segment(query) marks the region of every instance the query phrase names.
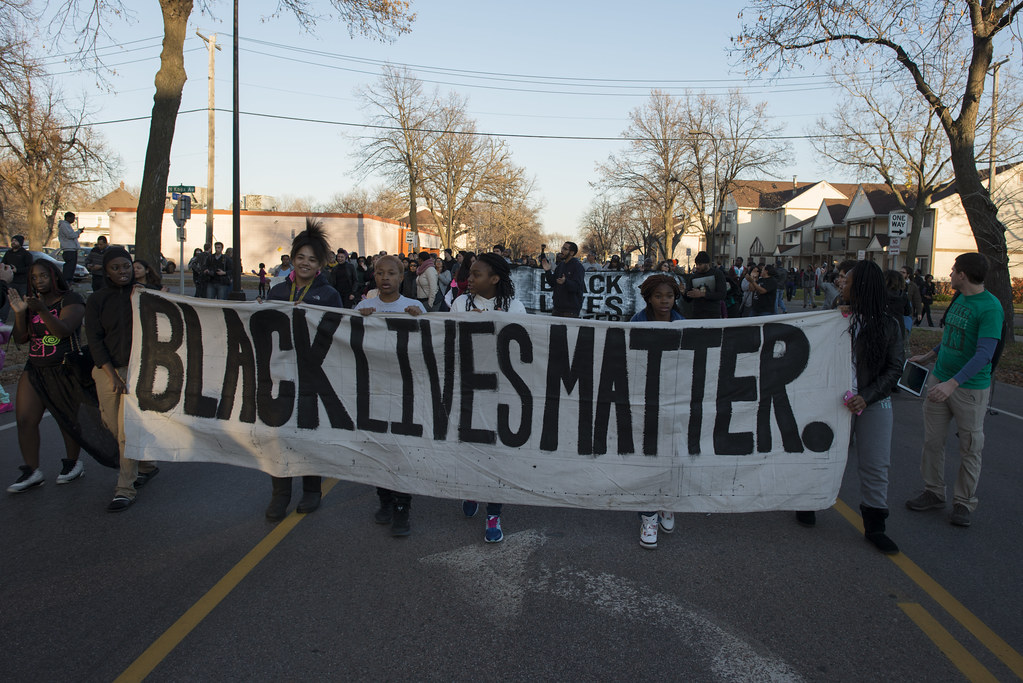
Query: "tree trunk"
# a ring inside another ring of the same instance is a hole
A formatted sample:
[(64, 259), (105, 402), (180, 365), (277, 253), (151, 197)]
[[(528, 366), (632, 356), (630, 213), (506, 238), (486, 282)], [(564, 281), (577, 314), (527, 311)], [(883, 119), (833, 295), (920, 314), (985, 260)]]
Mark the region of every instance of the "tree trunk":
[(992, 201), (986, 188), (981, 181), (977, 170), (972, 144), (964, 144), (963, 138), (950, 136), (951, 146), (951, 159), (954, 167), (958, 192), (977, 244), (978, 251), (988, 257), (990, 266), (984, 287), (997, 297), (1002, 304), (1005, 318), (1006, 343), (1013, 343), (1013, 311), (1004, 225), (998, 219), (996, 206)]
[(411, 256), (419, 242), (418, 235), (416, 188), (416, 183), (410, 175), (409, 224), (409, 228), (413, 235), (413, 242), (409, 244), (407, 254)]
[(169, 168), (169, 161), (176, 121), (186, 77), (183, 58), (183, 44), (186, 36), (188, 20), (193, 7), (193, 0), (160, 0), (164, 23), (164, 36), (160, 68), (155, 79), (156, 91), (141, 186), (135, 234), (136, 255), (155, 264), (160, 264), (161, 238)]
[(37, 251), (42, 251), (47, 245), (51, 233), (47, 228), (43, 207), (42, 195), (33, 193), (26, 203), (26, 228), (25, 235), (28, 241), (26, 248)]
[[(927, 212), (930, 207), (930, 194), (925, 196), (920, 192), (918, 187), (917, 199), (912, 214), (912, 224), (907, 245), (905, 251), (906, 266), (914, 270), (914, 264), (919, 246), (919, 242), (923, 228), (924, 220)], [(933, 271), (933, 264), (931, 264), (929, 270)], [(934, 238), (932, 229), (932, 244)]]

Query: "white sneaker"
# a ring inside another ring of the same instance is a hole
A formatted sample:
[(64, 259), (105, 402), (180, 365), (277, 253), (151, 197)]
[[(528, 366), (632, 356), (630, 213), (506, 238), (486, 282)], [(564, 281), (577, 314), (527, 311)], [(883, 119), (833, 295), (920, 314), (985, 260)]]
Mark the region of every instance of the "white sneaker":
[(675, 524), (674, 513), (671, 511), (658, 511), (658, 519), (660, 528), (664, 533), (671, 534), (675, 528)]
[(7, 488), (7, 492), (15, 493), (22, 492), (33, 487), (42, 485), (45, 481), (43, 472), (38, 468), (33, 471), (29, 466), (19, 466), (22, 473), (18, 480)]
[(649, 516), (641, 515), (641, 522), (640, 545), (645, 548), (653, 549), (657, 548), (658, 520), (658, 516), (655, 514)]
[(84, 466), (81, 460), (71, 461), (66, 459), (62, 459), (63, 467), (62, 471), (57, 477), (55, 482), (59, 485), (66, 484), (84, 475)]

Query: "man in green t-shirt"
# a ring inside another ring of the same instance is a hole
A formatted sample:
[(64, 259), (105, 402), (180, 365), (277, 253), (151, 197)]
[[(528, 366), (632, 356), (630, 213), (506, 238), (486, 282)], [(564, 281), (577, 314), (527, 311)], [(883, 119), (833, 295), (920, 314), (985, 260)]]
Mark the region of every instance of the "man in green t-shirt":
[(954, 487), (953, 510), (950, 520), (953, 525), (968, 527), (977, 504), (976, 491), (981, 468), (981, 456), (984, 440), (983, 424), (990, 394), (992, 359), (1002, 332), (1004, 316), (1001, 304), (983, 285), (989, 267), (986, 257), (978, 253), (965, 253), (956, 258), (950, 275), (951, 285), (958, 293), (947, 311), (941, 344), (925, 354), (910, 357), (909, 361), (924, 364), (936, 358), (923, 407), (925, 433), (921, 464), (925, 490), (918, 496), (905, 502), (908, 509), (919, 511), (944, 508), (945, 504), (944, 454), (949, 424), (953, 418), (956, 422), (960, 451), (960, 467)]

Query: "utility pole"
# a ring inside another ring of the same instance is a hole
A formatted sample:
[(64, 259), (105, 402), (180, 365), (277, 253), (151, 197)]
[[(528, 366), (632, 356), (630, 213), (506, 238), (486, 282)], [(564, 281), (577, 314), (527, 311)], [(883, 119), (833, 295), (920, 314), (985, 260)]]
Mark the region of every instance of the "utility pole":
[(994, 181), (996, 170), (996, 158), (995, 156), (996, 144), (997, 100), (998, 96), (998, 74), (1000, 66), (1010, 60), (1005, 58), (992, 65), (993, 75), (991, 128), (989, 176), (988, 185), (989, 194), (993, 200)]
[(208, 159), (206, 209), (206, 231), (205, 244), (213, 244), (213, 218), (215, 147), (215, 54), (214, 50), (221, 50), (220, 46), (216, 44), (216, 34), (212, 34), (208, 39), (197, 30), (195, 34), (207, 43), (209, 55), (208, 60)]

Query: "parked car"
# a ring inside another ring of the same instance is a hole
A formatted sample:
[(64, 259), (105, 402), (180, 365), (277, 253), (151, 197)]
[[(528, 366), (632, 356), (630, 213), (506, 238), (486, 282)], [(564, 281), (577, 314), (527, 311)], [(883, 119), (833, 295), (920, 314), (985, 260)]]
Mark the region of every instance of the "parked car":
[[(63, 261), (56, 258), (44, 252), (30, 250), (29, 253), (33, 256), (33, 262), (43, 260), (48, 261), (54, 264), (58, 270), (63, 270)], [(88, 271), (80, 262), (75, 267), (74, 281), (82, 281), (90, 278)]]

